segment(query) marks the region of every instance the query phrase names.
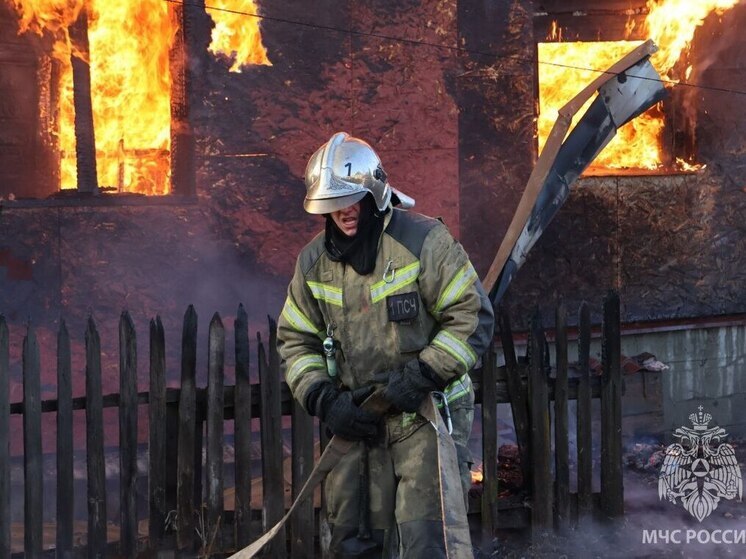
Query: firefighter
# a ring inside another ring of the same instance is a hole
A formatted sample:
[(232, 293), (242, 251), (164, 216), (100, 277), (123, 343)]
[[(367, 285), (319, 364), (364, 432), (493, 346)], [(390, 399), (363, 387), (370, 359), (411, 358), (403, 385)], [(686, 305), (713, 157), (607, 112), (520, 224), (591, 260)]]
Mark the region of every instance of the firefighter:
[[(417, 412), (430, 393), (443, 392), (450, 410), (461, 478), (449, 484), (467, 492), (471, 482), (469, 469), (472, 462), (467, 446), (473, 420), (474, 394), (469, 374), (491, 340), (494, 319), (492, 307), (465, 251), (441, 222), (409, 211), (415, 201), (391, 186), (375, 151), (365, 141), (338, 132), (315, 152), (307, 164), (305, 211), (326, 216), (325, 228), (301, 251), (278, 324), (278, 346), (285, 377), (294, 396), (306, 411), (322, 420), (333, 434), (359, 443), (334, 468), (325, 481), (325, 494), (333, 557), (386, 557), (398, 552), (402, 558), (471, 557), (471, 549), (454, 550), (444, 539), (438, 463), (434, 458), (436, 433)], [(359, 407), (377, 385), (392, 407), (383, 419)], [(361, 471), (370, 478), (361, 484)]]

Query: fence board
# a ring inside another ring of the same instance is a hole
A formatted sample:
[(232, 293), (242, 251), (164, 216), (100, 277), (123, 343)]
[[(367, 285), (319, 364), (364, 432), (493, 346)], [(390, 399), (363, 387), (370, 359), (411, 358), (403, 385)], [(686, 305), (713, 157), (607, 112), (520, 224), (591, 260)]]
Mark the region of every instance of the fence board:
[(135, 328), (129, 313), (125, 311), (120, 317), (119, 330), (120, 376), (119, 436), (120, 484), (120, 538), (119, 547), (122, 557), (130, 557), (136, 555), (137, 545), (137, 510), (136, 506), (137, 484), (137, 353)]
[(607, 518), (617, 518), (623, 516), (622, 439), (621, 393), (622, 387), (620, 333), (620, 305), (618, 293), (610, 292), (604, 300), (603, 313), (603, 331), (602, 360), (603, 368), (601, 402), (601, 510)]
[(149, 403), (148, 407), (149, 427), (149, 459), (148, 470), (149, 504), (148, 547), (152, 550), (157, 550), (162, 546), (168, 509), (166, 503), (166, 448), (167, 444), (166, 415), (165, 351), (165, 335), (161, 320), (158, 315), (155, 320), (150, 320), (149, 331), (150, 348), (149, 371)]
[(564, 305), (561, 301), (556, 310), (555, 330), (556, 364), (556, 373), (554, 397), (555, 429), (555, 495), (557, 528), (563, 532), (568, 526), (569, 514), (569, 455), (568, 422), (568, 350), (567, 345), (566, 310)]
[[(325, 493), (324, 486), (322, 483), (321, 499), (321, 503), (318, 526), (318, 536), (322, 559), (329, 559), (330, 556), (329, 547), (331, 539), (331, 534), (327, 514), (327, 506), (325, 498)], [(323, 453), (331, 439), (331, 434), (325, 424), (319, 421), (319, 437), (320, 453)]]
[(40, 361), (38, 344), (33, 327), (29, 325), (23, 343), (23, 390), (24, 412), (23, 417), (24, 461), (24, 551), (27, 556), (36, 557), (41, 553), (42, 545), (43, 495), (42, 490), (43, 475), (42, 468), (41, 416), (40, 395)]
[(57, 483), (56, 510), (57, 514), (56, 537), (56, 546), (58, 557), (67, 557), (71, 555), (73, 547), (73, 530), (74, 508), (73, 433), (72, 391), (71, 376), (71, 356), (69, 334), (66, 325), (63, 319), (58, 332), (57, 371), (57, 396), (58, 400), (56, 450), (57, 454)]
[[(294, 400), (292, 414), (292, 496), (294, 500), (314, 467), (314, 424), (313, 417), (303, 410), (298, 402)], [(315, 519), (314, 514), (314, 499), (310, 498), (300, 505), (291, 518), (291, 557), (302, 559), (311, 559), (315, 557), (314, 550)]]
[(225, 331), (219, 314), (215, 312), (209, 327), (207, 406), (206, 477), (206, 495), (207, 515), (206, 530), (208, 557), (213, 550), (222, 550), (222, 540), (221, 533), (224, 520), (223, 470), (224, 372)]
[(530, 483), (530, 450), (529, 446), (530, 432), (527, 389), (524, 385), (517, 367), (517, 362), (509, 317), (507, 310), (501, 307), (498, 310), (498, 324), (505, 361), (508, 397), (507, 399), (510, 403), (520, 455), (522, 476), (525, 484)]
[(5, 317), (0, 314), (0, 557), (10, 557), (10, 528), (11, 512), (10, 489), (10, 428), (9, 375), (9, 334)]
[(182, 332), (181, 375), (181, 388), (179, 402), (178, 452), (177, 467), (177, 547), (181, 550), (193, 550), (195, 543), (195, 467), (196, 395), (195, 377), (196, 373), (197, 313), (191, 304), (185, 313)]
[(251, 539), (250, 525), (251, 521), (251, 436), (252, 406), (250, 376), (250, 347), (248, 333), (248, 317), (243, 305), (239, 305), (234, 327), (235, 347), (235, 434), (235, 501), (236, 547), (240, 549), (248, 545)]
[(546, 371), (544, 367), (545, 339), (540, 322), (540, 318), (537, 313), (532, 319), (531, 323), (529, 377), (529, 392), (531, 427), (532, 487), (532, 540), (537, 541), (545, 536), (546, 532), (552, 528), (552, 494), (550, 426), (548, 385)]
[(482, 402), (481, 406), (482, 420), (483, 470), (483, 491), (481, 504), (482, 542), (482, 550), (486, 553), (491, 554), (493, 550), (493, 542), (497, 525), (498, 475), (498, 451), (497, 422), (496, 357), (493, 342), (488, 347), (483, 358), (482, 383)]
[[(182, 388), (168, 390), (165, 386), (165, 337), (159, 317), (150, 323), (150, 392), (137, 394), (135, 330), (130, 317), (125, 312), (120, 319), (120, 394), (101, 395), (100, 341), (93, 320), (89, 318), (86, 333), (86, 397), (72, 399), (69, 337), (63, 321), (59, 327), (57, 360), (58, 400), (42, 402), (38, 387), (34, 404), (34, 384), (39, 385), (39, 351), (31, 327), (24, 343), (24, 401), (10, 405), (8, 398), (8, 331), (0, 316), (0, 441), (13, 413), (24, 414), (24, 444), (38, 444), (41, 465), (41, 413), (58, 412), (58, 555), (70, 554), (73, 516), (72, 455), (72, 410), (86, 409), (88, 460), (89, 556), (102, 557), (113, 553), (133, 557), (137, 550), (137, 521), (135, 505), (137, 405), (149, 404), (150, 433), (149, 496), (151, 549), (165, 545), (164, 529), (168, 510), (177, 507), (177, 545), (194, 549), (197, 513), (202, 513), (207, 525), (200, 527), (206, 554), (244, 545), (249, 541), (251, 482), (251, 417), (261, 417), (264, 529), (284, 514), (283, 417), (292, 414), (292, 480), (294, 496), (313, 466), (314, 420), (291, 399), (287, 386), (281, 382), (276, 344), (276, 324), (270, 319), (269, 347), (258, 343), (259, 384), (250, 385), (248, 323), (245, 310), (240, 305), (235, 324), (236, 387), (224, 387), (225, 333), (218, 313), (211, 321), (208, 350), (208, 387), (198, 390), (195, 385), (197, 317), (192, 306), (186, 312), (182, 337)], [(478, 389), (483, 412), (484, 490), (482, 501), (482, 545), (491, 545), (497, 521), (497, 431), (486, 426), (495, 425), (496, 404), (514, 396), (514, 409), (531, 410), (525, 421), (532, 453), (533, 535), (544, 534), (553, 525), (552, 506), (556, 501), (557, 527), (564, 528), (568, 519), (568, 499), (567, 400), (578, 397), (579, 502), (587, 495), (586, 515), (591, 511), (591, 397), (602, 394), (602, 509), (608, 518), (623, 514), (621, 475), (621, 375), (619, 345), (619, 301), (615, 295), (604, 302), (604, 377), (589, 378), (590, 317), (587, 305), (581, 306), (579, 344), (581, 380), (567, 378), (566, 310), (561, 304), (556, 315), (557, 378), (546, 377), (548, 352), (539, 320), (533, 319), (529, 342), (531, 359), (527, 388), (516, 363), (512, 339), (502, 338), (506, 359), (506, 381), (499, 382), (493, 345), (487, 352)], [(106, 545), (106, 494), (103, 455), (103, 407), (119, 406), (122, 535), (119, 543)], [(236, 541), (221, 541), (224, 531), (223, 483), (224, 421), (234, 419), (236, 423)], [(315, 510), (309, 500), (291, 521), (291, 557), (314, 557)], [(39, 505), (35, 507), (32, 484), (27, 484), (26, 543), (27, 555), (40, 555), (41, 537), (29, 542), (42, 518), (43, 490), (39, 483)], [(9, 551), (9, 530), (10, 492), (6, 488), (0, 495), (0, 552)], [(166, 465), (178, 462), (179, 503), (168, 506), (166, 492)], [(202, 421), (207, 421), (206, 507), (201, 509)], [(554, 397), (556, 485), (552, 489), (549, 401)], [(8, 447), (0, 444), (0, 490), (9, 484)], [(285, 534), (279, 534), (267, 551), (270, 557), (287, 557)], [(167, 459), (168, 442), (178, 441), (178, 459)], [(167, 418), (169, 412), (178, 413), (178, 438)], [(27, 463), (23, 466), (27, 480), (42, 480), (42, 474), (31, 474)], [(508, 319), (500, 317), (501, 335), (510, 334)], [(27, 427), (38, 416), (38, 429)], [(529, 388), (530, 408), (524, 399)], [(582, 471), (587, 458), (588, 472)], [(62, 463), (69, 462), (68, 474)], [(37, 510), (34, 519), (28, 510)]]
[[(259, 373), (261, 400), (261, 424), (263, 491), (263, 532), (269, 530), (284, 514), (283, 446), (282, 435), (282, 410), (281, 412), (279, 361), (276, 350), (276, 323), (269, 317), (269, 360), (260, 339), (259, 342)], [(279, 559), (286, 556), (285, 542), (286, 538), (284, 527), (270, 543), (267, 552), (268, 556)]]
[(590, 376), (590, 341), (591, 335), (590, 312), (588, 305), (583, 301), (579, 309), (578, 361), (579, 367), (578, 393), (577, 404), (577, 453), (578, 467), (577, 476), (578, 498), (578, 519), (580, 523), (591, 514), (592, 506), (592, 430)]
[(166, 517), (164, 529), (175, 533), (176, 524), (177, 496), (177, 488), (178, 476), (176, 475), (178, 460), (178, 442), (179, 420), (178, 395), (174, 398), (169, 398), (169, 393), (178, 393), (178, 389), (172, 389), (166, 388), (166, 428), (165, 461), (166, 465), (165, 500), (165, 505)]
[(100, 339), (93, 318), (89, 317), (85, 336), (86, 346), (86, 396), (87, 400), (86, 413), (87, 484), (88, 514), (88, 558), (102, 558), (106, 556), (107, 533), (106, 528), (106, 497), (103, 437), (103, 406), (101, 374), (101, 360)]

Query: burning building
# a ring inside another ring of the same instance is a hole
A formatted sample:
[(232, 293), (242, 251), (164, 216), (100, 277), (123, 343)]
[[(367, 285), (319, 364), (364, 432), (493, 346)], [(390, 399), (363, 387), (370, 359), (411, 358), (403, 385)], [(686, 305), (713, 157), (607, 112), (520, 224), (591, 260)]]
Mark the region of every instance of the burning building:
[[(322, 225), (302, 211), (302, 176), (308, 156), (337, 129), (367, 138), (379, 151), (393, 184), (414, 197), (421, 212), (443, 217), (483, 276), (508, 225), (557, 107), (635, 42), (652, 36), (663, 49), (653, 62), (670, 83), (670, 98), (638, 122), (646, 128), (617, 138), (580, 182), (514, 282), (506, 299), (520, 317), (562, 295), (570, 308), (582, 300), (597, 300), (611, 286), (621, 292), (624, 320), (648, 331), (699, 331), (713, 326), (720, 337), (743, 336), (746, 236), (743, 227), (746, 121), (741, 117), (746, 75), (740, 65), (746, 45), (739, 33), (746, 10), (732, 1), (665, 2), (561, 0), (480, 4), (445, 0), (353, 2), (268, 2), (256, 1), (186, 2), (155, 0), (136, 2), (0, 0), (0, 310), (12, 324), (53, 325), (64, 315), (72, 332), (81, 332), (89, 312), (113, 329), (120, 310), (127, 307), (138, 326), (160, 313), (167, 330), (175, 332), (186, 304), (231, 316), (238, 301), (244, 301), (255, 323), (279, 312), (296, 253)], [(672, 409), (698, 394), (699, 379), (670, 401)], [(746, 389), (740, 385), (731, 396), (706, 392), (736, 408)], [(691, 23), (672, 37), (661, 32), (687, 20)], [(684, 6), (702, 10), (684, 19)], [(675, 17), (655, 24), (658, 13)]]

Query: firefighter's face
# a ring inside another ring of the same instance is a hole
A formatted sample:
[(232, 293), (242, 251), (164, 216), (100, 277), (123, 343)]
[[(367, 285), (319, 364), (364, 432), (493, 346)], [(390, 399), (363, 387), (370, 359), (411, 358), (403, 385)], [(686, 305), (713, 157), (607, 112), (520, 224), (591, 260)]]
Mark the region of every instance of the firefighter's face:
[(351, 206), (331, 213), (332, 219), (338, 228), (348, 237), (353, 237), (357, 233), (360, 214), (360, 203), (358, 202)]

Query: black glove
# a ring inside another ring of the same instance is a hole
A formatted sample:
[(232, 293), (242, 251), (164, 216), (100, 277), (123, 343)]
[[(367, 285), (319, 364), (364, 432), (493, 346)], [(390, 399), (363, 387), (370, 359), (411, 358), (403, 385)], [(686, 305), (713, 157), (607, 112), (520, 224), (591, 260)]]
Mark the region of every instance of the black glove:
[(306, 402), (307, 409), (325, 423), (332, 433), (350, 441), (370, 441), (376, 438), (379, 432), (380, 418), (374, 414), (357, 407), (360, 403), (372, 393), (375, 387), (364, 387), (353, 392), (349, 391), (339, 391), (331, 382), (322, 382), (320, 386), (312, 387)]
[(393, 406), (403, 412), (416, 412), (429, 393), (433, 391), (442, 391), (445, 384), (428, 365), (416, 359), (413, 359), (400, 368), (388, 371), (388, 382), (383, 395)]

